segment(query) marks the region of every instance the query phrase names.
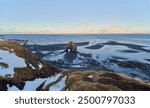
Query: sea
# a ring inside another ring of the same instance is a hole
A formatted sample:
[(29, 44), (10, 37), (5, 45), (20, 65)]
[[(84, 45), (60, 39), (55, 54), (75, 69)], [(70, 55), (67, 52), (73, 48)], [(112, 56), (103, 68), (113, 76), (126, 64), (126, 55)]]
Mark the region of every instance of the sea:
[(79, 42), (91, 41), (96, 42), (98, 41), (103, 42), (108, 41), (112, 41), (127, 42), (133, 44), (131, 43), (135, 43), (141, 45), (145, 45), (150, 46), (150, 34), (8, 34), (4, 35), (0, 35), (0, 38), (11, 39), (25, 40), (29, 40), (29, 44), (38, 44), (43, 45), (50, 44), (61, 43), (65, 43), (70, 41)]

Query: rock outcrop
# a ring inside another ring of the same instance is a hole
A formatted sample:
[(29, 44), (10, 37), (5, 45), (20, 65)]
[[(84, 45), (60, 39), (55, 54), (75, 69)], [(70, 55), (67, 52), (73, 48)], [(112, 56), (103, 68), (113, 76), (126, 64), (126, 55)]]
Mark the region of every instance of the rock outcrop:
[(66, 88), (65, 86), (64, 90), (75, 91), (138, 91), (145, 90), (143, 91), (150, 90), (150, 83), (149, 81), (145, 81), (137, 78), (132, 78), (122, 74), (109, 72), (105, 71), (84, 71), (80, 72), (73, 72), (69, 74), (68, 74), (66, 82)]
[[(42, 60), (37, 57), (25, 48), (18, 43), (14, 41), (0, 41), (0, 50), (5, 51), (10, 51), (8, 52), (13, 53), (17, 56), (25, 60), (26, 67), (15, 67), (14, 69), (13, 76), (11, 75), (0, 76), (0, 90), (7, 90), (7, 86), (9, 85), (10, 87), (14, 85), (21, 90), (24, 86), (26, 81), (30, 81), (35, 79), (38, 78), (44, 78), (52, 76), (58, 73), (60, 71), (57, 68), (50, 64), (45, 61)], [(0, 68), (2, 68), (2, 65), (5, 68), (9, 68), (9, 64), (4, 64), (6, 63), (1, 62)], [(14, 63), (15, 65), (15, 60)]]

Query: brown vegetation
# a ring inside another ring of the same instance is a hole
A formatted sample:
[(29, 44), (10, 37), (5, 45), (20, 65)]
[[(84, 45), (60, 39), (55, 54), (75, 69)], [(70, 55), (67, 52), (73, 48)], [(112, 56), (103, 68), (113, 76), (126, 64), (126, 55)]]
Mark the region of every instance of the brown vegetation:
[(144, 81), (139, 79), (133, 78), (128, 77), (122, 74), (115, 73), (103, 71), (83, 71), (81, 72), (73, 72), (69, 74), (68, 75), (66, 83), (66, 86), (64, 90), (77, 91), (114, 91), (118, 90), (127, 91), (133, 91), (146, 90), (150, 90), (150, 83), (148, 81)]
[[(27, 67), (20, 68), (16, 67), (15, 69), (14, 67), (14, 72), (11, 73), (14, 73), (13, 77), (8, 77), (10, 76), (3, 78), (4, 77), (0, 77), (0, 85), (5, 85), (6, 87), (8, 83), (11, 86), (15, 85), (18, 86), (19, 84), (19, 87), (21, 83), (23, 86), (25, 81), (33, 80), (37, 78), (44, 78), (52, 76), (58, 73), (60, 71), (52, 65), (48, 63), (47, 62), (40, 59), (25, 48), (17, 43), (18, 42), (12, 41), (0, 41), (0, 49), (2, 50), (6, 50), (11, 52), (9, 53), (14, 53), (19, 57), (23, 58), (25, 60), (26, 66)], [(6, 67), (10, 65), (8, 64), (4, 64), (0, 63), (0, 67), (1, 65)], [(34, 69), (30, 66), (31, 64), (34, 68)], [(23, 89), (23, 87), (20, 87), (20, 89)], [(42, 67), (39, 66), (41, 63)], [(4, 90), (2, 89), (0, 88), (0, 90)], [(4, 83), (1, 83), (2, 82)]]

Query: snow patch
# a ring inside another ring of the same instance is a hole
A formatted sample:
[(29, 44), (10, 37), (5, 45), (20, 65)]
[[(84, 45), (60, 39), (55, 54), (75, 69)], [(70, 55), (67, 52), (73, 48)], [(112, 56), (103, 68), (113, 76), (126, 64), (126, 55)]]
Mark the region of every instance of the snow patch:
[[(26, 91), (35, 91), (38, 86), (46, 80), (46, 82), (44, 86), (45, 86), (51, 82), (55, 81), (63, 74), (56, 74), (58, 75), (46, 78), (40, 78), (36, 79), (33, 81), (27, 81), (23, 90)], [(54, 90), (57, 91), (62, 89), (65, 85), (65, 83), (66, 77), (63, 78), (63, 79), (54, 85), (50, 87), (50, 90)]]
[(19, 57), (16, 55), (14, 54), (16, 53), (11, 53), (8, 51), (0, 50), (0, 59), (1, 57), (0, 62), (7, 64), (8, 64), (8, 68), (2, 68), (4, 67), (0, 66), (0, 75), (4, 77), (6, 77), (4, 76), (8, 74), (11, 75), (13, 78), (14, 68), (19, 68), (26, 67), (26, 64), (24, 59)]
[(39, 62), (38, 67), (39, 65), (39, 69), (40, 69), (44, 66)]
[(15, 86), (11, 86), (13, 87), (8, 87), (8, 91), (21, 91)]
[(65, 53), (63, 53), (63, 50), (58, 50), (60, 51), (56, 51), (49, 55), (45, 57), (44, 56), (44, 60), (48, 60), (53, 61), (63, 60), (64, 58)]
[(29, 63), (30, 66), (33, 70), (36, 69), (33, 65)]
[(80, 63), (79, 65), (73, 65), (70, 67), (77, 68), (81, 68), (81, 67)]
[(66, 75), (62, 80), (50, 87), (50, 91), (59, 91), (63, 88), (65, 87), (66, 77)]
[[(126, 74), (127, 76), (131, 76), (132, 73), (136, 74), (138, 78), (139, 77), (139, 78), (141, 77), (146, 79), (149, 79), (150, 78), (140, 71), (140, 70), (137, 69), (132, 69), (132, 68), (122, 68), (118, 66), (118, 65), (113, 63), (108, 65), (107, 66), (109, 69), (113, 70), (118, 73)], [(133, 72), (131, 73), (131, 72)]]
[(93, 75), (88, 75), (90, 76), (86, 76), (92, 79), (93, 77)]
[(0, 39), (0, 41), (6, 41), (4, 39)]
[(32, 53), (37, 53), (34, 51), (32, 51)]
[(45, 54), (49, 53), (51, 51), (40, 51), (40, 53)]

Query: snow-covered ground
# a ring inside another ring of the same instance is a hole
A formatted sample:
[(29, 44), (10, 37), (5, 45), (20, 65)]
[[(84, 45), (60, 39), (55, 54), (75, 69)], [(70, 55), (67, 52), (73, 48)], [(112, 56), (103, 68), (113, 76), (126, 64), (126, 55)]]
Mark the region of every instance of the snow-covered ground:
[[(43, 58), (44, 60), (50, 59), (51, 61), (58, 61), (58, 60), (63, 60), (64, 59), (64, 56), (65, 54), (64, 53), (61, 53), (63, 50), (59, 50), (59, 51), (53, 51), (53, 53), (48, 55), (49, 55)], [(45, 51), (41, 52), (42, 54), (45, 54), (46, 52)], [(47, 53), (48, 53), (48, 52)]]
[[(25, 87), (24, 87), (23, 91), (35, 91), (38, 86), (45, 81), (47, 82), (43, 85), (45, 86), (50, 83), (57, 80), (62, 74), (58, 74), (56, 75), (51, 77), (45, 78), (40, 78), (36, 79), (33, 81), (26, 81)], [(62, 80), (52, 86), (51, 86), (49, 90), (52, 91), (60, 91), (63, 87), (64, 89), (66, 77), (65, 77), (63, 78), (62, 79)], [(10, 87), (9, 87), (8, 91), (19, 91), (19, 89), (14, 86)]]
[[(90, 49), (86, 47), (97, 45), (99, 41), (90, 41), (89, 45), (82, 46), (78, 46), (78, 52), (79, 52), (76, 56), (76, 57), (71, 60), (68, 60), (68, 58), (66, 58), (66, 53), (59, 53), (63, 51), (61, 50), (54, 51), (54, 53), (50, 52), (48, 52), (49, 54), (45, 56), (44, 57), (45, 60), (54, 61), (58, 62), (61, 61), (63, 66), (64, 65), (74, 68), (78, 69), (82, 69), (83, 65), (87, 68), (87, 70), (89, 65), (85, 66), (86, 64), (86, 60), (89, 59), (82, 55), (83, 54), (90, 54), (92, 59), (96, 61), (107, 68), (113, 71), (118, 72), (125, 73), (125, 74), (130, 76), (135, 75), (140, 78), (140, 77), (146, 79), (150, 79), (150, 78), (149, 74), (144, 74), (149, 71), (148, 66), (144, 71), (143, 65), (148, 64), (150, 65), (150, 61), (147, 60), (150, 58), (150, 53), (148, 52), (150, 49), (150, 47), (143, 47), (142, 46), (143, 50), (140, 50), (140, 47), (136, 49), (123, 45), (105, 45), (101, 44), (100, 42), (100, 45), (104, 45), (101, 48), (94, 49)], [(122, 67), (113, 62), (109, 62), (108, 59), (119, 60), (117, 61), (122, 61), (122, 63), (126, 63), (126, 61), (134, 61), (132, 62), (136, 64), (136, 62), (141, 63), (136, 67), (134, 64), (135, 68), (130, 67), (131, 64), (127, 64), (126, 67)], [(107, 60), (109, 64), (104, 64), (104, 62), (106, 63)], [(131, 47), (133, 46), (136, 44), (132, 44)], [(139, 68), (140, 66), (141, 64), (141, 68)], [(147, 51), (144, 51), (145, 50)], [(92, 67), (92, 64), (91, 65)]]
[(150, 62), (149, 62), (144, 59), (150, 58), (150, 53), (146, 52), (139, 51), (135, 50), (133, 51), (137, 51), (137, 53), (131, 53), (121, 52), (124, 50), (132, 50), (134, 49), (131, 49), (125, 46), (117, 45), (106, 45), (100, 49), (96, 50), (91, 50), (83, 48), (80, 49), (80, 51), (86, 53), (84, 52), (92, 54), (92, 56), (95, 60), (100, 61), (98, 62), (104, 61), (108, 58), (111, 58), (113, 56), (124, 58), (129, 59), (127, 60), (137, 61), (145, 63), (150, 63)]
[[(39, 53), (40, 52), (43, 56), (44, 54), (43, 59), (52, 62), (57, 63), (55, 64), (60, 63), (61, 66), (70, 65), (71, 68), (78, 68), (82, 69), (82, 65), (84, 67), (85, 66), (87, 62), (84, 62), (88, 59), (92, 59), (111, 70), (118, 72), (123, 73), (130, 76), (132, 74), (138, 77), (148, 79), (150, 80), (150, 75), (144, 73), (144, 71), (148, 73), (150, 72), (146, 70), (143, 71), (138, 68), (137, 68), (124, 67), (119, 66), (117, 63), (107, 61), (110, 63), (106, 64), (105, 63), (108, 59), (112, 59), (120, 61), (124, 63), (127, 63), (124, 61), (133, 61), (136, 65), (136, 62), (140, 62), (142, 64), (141, 66), (145, 65), (146, 64), (150, 64), (150, 61), (146, 59), (150, 59), (150, 53), (147, 51), (135, 49), (133, 47), (129, 47), (125, 45), (112, 45), (102, 44), (110, 41), (114, 41), (118, 43), (124, 43), (133, 45), (147, 46), (145, 47), (141, 47), (146, 50), (150, 50), (150, 35), (66, 35), (15, 35), (9, 35), (4, 37), (7, 39), (12, 39), (29, 40), (27, 44), (31, 45), (35, 44), (40, 45), (44, 45), (68, 43), (69, 41), (80, 42), (89, 42), (89, 44), (87, 45), (82, 46), (78, 46), (78, 51), (80, 52), (76, 55), (77, 56), (70, 61), (68, 61), (68, 59), (65, 52), (62, 52), (65, 50), (51, 50), (53, 51), (47, 50), (42, 50), (38, 51), (38, 48), (35, 50), (31, 51), (36, 54), (37, 52)], [(36, 79), (33, 81), (27, 81), (24, 90), (35, 90), (36, 87), (40, 84), (46, 80), (47, 80), (45, 85), (55, 80), (59, 77), (59, 73), (58, 75), (54, 77), (41, 79), (42, 78)], [(60, 90), (64, 87), (66, 78), (63, 78), (62, 80), (50, 88), (50, 90)], [(98, 49), (94, 49), (86, 48), (92, 46), (93, 46), (98, 44), (103, 46), (102, 47)], [(8, 90), (14, 90), (18, 89), (13, 86)], [(92, 57), (87, 57), (81, 54), (91, 55), (90, 56)], [(39, 63), (39, 68), (42, 68), (42, 64)], [(34, 65), (33, 67), (32, 64), (28, 64), (33, 68), (31, 69), (34, 69)], [(90, 65), (90, 62), (87, 66), (92, 65), (92, 61)], [(0, 59), (0, 63), (2, 59)], [(14, 58), (16, 64), (16, 61), (16, 60)], [(5, 55), (9, 56), (8, 54)], [(22, 63), (17, 62), (20, 64)], [(94, 66), (92, 69), (95, 68)], [(1, 71), (0, 74), (2, 73)], [(93, 76), (88, 76), (91, 77)]]
[[(93, 58), (94, 59), (99, 62), (105, 61), (105, 60), (114, 56), (117, 57), (124, 58), (128, 60), (137, 61), (145, 63), (150, 63), (150, 62), (146, 60), (146, 59), (150, 58), (150, 53), (136, 50), (131, 49), (125, 46), (117, 45), (106, 45), (99, 49), (89, 49), (85, 48), (90, 45), (88, 45), (86, 46), (84, 46), (78, 47), (78, 51), (81, 53), (87, 54), (91, 54)], [(43, 58), (46, 60), (54, 61), (63, 60), (65, 62), (66, 62), (65, 59), (65, 53), (59, 53), (63, 51), (61, 50), (57, 50), (59, 51), (55, 51), (55, 52), (48, 55)], [(72, 64), (77, 64), (82, 63), (82, 60), (84, 60), (84, 57), (78, 54), (76, 58), (77, 59), (74, 59)], [(125, 50), (126, 51), (135, 51), (135, 53), (122, 52)], [(147, 46), (148, 51), (149, 50)]]
[(8, 74), (11, 75), (12, 78), (13, 76), (15, 66), (17, 68), (27, 67), (26, 66), (26, 64), (24, 59), (19, 57), (16, 55), (14, 54), (16, 53), (10, 53), (9, 51), (1, 50), (0, 51), (0, 62), (3, 63), (7, 64), (8, 66), (6, 69), (4, 66), (0, 65), (0, 75), (4, 77), (6, 77), (4, 76)]

